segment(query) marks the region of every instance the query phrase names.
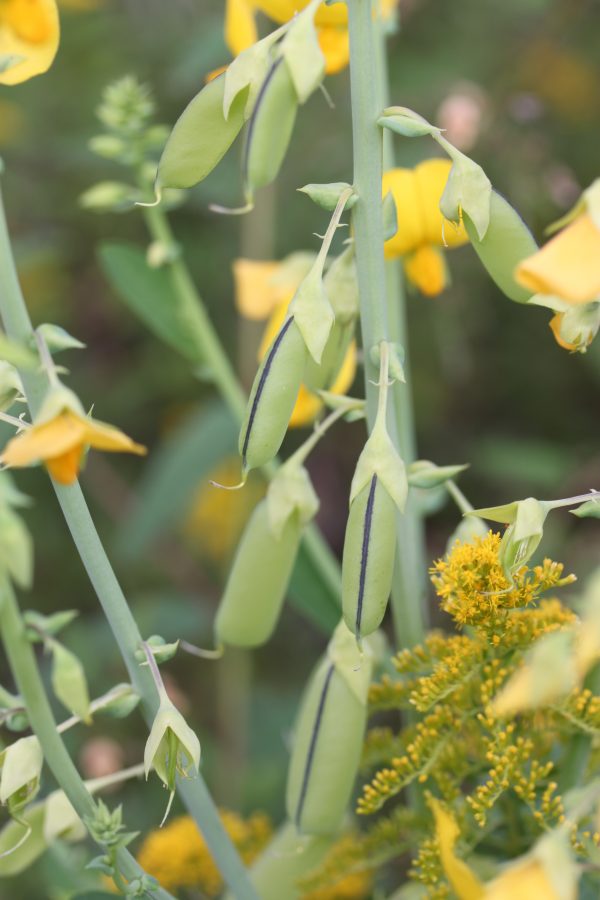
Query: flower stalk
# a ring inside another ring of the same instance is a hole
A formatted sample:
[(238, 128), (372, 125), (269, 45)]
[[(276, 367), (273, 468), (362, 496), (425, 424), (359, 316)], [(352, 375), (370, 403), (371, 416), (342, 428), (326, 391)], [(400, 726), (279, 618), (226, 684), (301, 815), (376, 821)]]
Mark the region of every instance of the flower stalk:
[[(152, 724), (160, 701), (151, 674), (147, 667), (140, 667), (135, 655), (142, 642), (142, 638), (97, 532), (79, 484), (65, 486), (52, 483), (73, 539), (117, 642), (132, 684), (140, 695), (143, 714), (148, 725)], [(202, 778), (199, 774), (193, 781), (179, 782), (178, 789), (184, 802), (205, 838), (207, 844), (224, 878), (236, 897), (242, 900), (256, 900), (256, 895), (240, 859), (224, 829), (209, 792)], [(11, 250), (2, 201), (0, 195), (0, 282), (3, 286), (0, 296), (0, 313), (7, 335), (26, 344), (33, 338), (34, 332), (21, 291)], [(39, 410), (48, 387), (48, 379), (45, 373), (22, 371), (21, 375), (29, 408), (33, 419)]]
[[(360, 298), (361, 329), (365, 351), (365, 371), (368, 425), (373, 430), (378, 402), (376, 363), (370, 358), (370, 350), (382, 341), (405, 343), (404, 309), (398, 274), (386, 270), (383, 251), (384, 239), (382, 210), (383, 136), (377, 123), (383, 104), (385, 69), (382, 49), (378, 40), (379, 25), (373, 18), (371, 0), (349, 0), (350, 63), (354, 151), (354, 186), (358, 199), (353, 209), (353, 219)], [(421, 641), (424, 629), (424, 614), (421, 597), (424, 566), (422, 548), (422, 530), (413, 504), (404, 515), (399, 514), (397, 523), (398, 559), (392, 592), (392, 608), (398, 646), (410, 646)], [(414, 456), (414, 427), (410, 400), (397, 399), (402, 391), (395, 391), (395, 401), (389, 412), (391, 439), (409, 463)]]

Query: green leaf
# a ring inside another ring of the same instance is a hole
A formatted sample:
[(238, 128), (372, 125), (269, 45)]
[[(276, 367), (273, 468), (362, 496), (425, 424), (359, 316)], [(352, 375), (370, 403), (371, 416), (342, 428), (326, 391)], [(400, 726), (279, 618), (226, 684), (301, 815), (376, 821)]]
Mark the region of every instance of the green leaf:
[(153, 455), (146, 469), (137, 493), (138, 501), (132, 512), (123, 524), (117, 536), (117, 548), (125, 557), (132, 558), (141, 555), (154, 540), (174, 526), (186, 513), (195, 490), (203, 481), (207, 481), (213, 469), (227, 454), (236, 453), (238, 429), (230, 414), (222, 404), (215, 403), (200, 410), (191, 416), (171, 434)]
[(460, 465), (439, 466), (427, 460), (419, 460), (409, 465), (408, 470), (408, 482), (410, 486), (426, 489), (434, 488), (452, 479), (465, 470), (469, 466), (464, 464)]
[(228, 118), (224, 117), (223, 109), (226, 79), (220, 75), (208, 83), (192, 100), (178, 119), (169, 137), (158, 166), (157, 183), (160, 187), (188, 188), (202, 181), (218, 164), (237, 136), (245, 120), (245, 110), (247, 95), (247, 88), (238, 93), (230, 106)]
[(83, 667), (78, 657), (57, 641), (53, 641), (51, 646), (53, 655), (53, 660), (51, 681), (54, 692), (57, 698), (63, 703), (66, 708), (86, 722), (90, 721), (89, 711), (90, 705), (87, 683)]
[(377, 124), (381, 127), (386, 128), (397, 134), (407, 137), (415, 137), (438, 134), (442, 130), (432, 125), (419, 115), (406, 107), (390, 107), (385, 109), (382, 116), (378, 119)]
[(151, 268), (147, 263), (144, 252), (134, 245), (123, 242), (102, 244), (99, 251), (99, 258), (104, 273), (118, 295), (127, 305), (149, 328), (159, 338), (193, 362), (203, 362), (201, 343), (198, 336), (203, 326), (193, 308), (184, 306), (179, 294), (175, 291), (169, 270), (165, 268)]
[(322, 576), (307, 551), (305, 541), (302, 541), (292, 575), (289, 590), (290, 599), (296, 609), (317, 627), (326, 634), (330, 634), (339, 622), (341, 611), (341, 578), (337, 589), (330, 584), (325, 584)]
[(289, 71), (299, 102), (303, 105), (309, 97), (322, 81), (325, 74), (325, 58), (319, 44), (317, 32), (314, 21), (315, 11), (314, 6), (296, 15), (281, 45), (281, 52)]
[(600, 495), (599, 498), (590, 500), (584, 503), (576, 509), (569, 511), (574, 515), (580, 518), (600, 518)]
[(38, 633), (40, 631), (47, 635), (54, 636), (71, 623), (78, 614), (78, 610), (65, 610), (47, 616), (35, 611), (26, 611), (23, 616), (26, 626), (33, 626), (33, 631), (30, 640), (34, 641), (41, 641), (45, 638)]

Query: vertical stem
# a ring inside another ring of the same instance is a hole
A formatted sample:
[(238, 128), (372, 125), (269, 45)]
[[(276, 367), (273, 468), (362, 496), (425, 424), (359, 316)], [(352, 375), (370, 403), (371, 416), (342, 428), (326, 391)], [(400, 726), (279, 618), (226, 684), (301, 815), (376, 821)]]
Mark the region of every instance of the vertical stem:
[[(142, 698), (142, 708), (147, 724), (151, 725), (158, 707), (158, 695), (148, 667), (140, 667), (135, 655), (142, 642), (141, 635), (98, 535), (79, 484), (64, 486), (51, 482), (79, 553), (120, 649), (132, 683)], [(202, 777), (198, 775), (194, 780), (178, 780), (178, 790), (191, 815), (195, 820), (224, 879), (238, 900), (257, 900), (256, 893), (250, 882), (240, 858), (225, 830)], [(31, 341), (33, 330), (19, 284), (12, 256), (2, 201), (0, 194), (0, 314), (8, 336), (24, 342)], [(43, 373), (22, 371), (21, 375), (29, 407), (34, 417), (49, 383)]]
[[(358, 196), (353, 212), (365, 369), (368, 423), (373, 427), (377, 401), (376, 391), (371, 382), (376, 381), (377, 374), (370, 356), (370, 349), (382, 340), (407, 344), (401, 284), (397, 270), (386, 269), (383, 252), (384, 240), (382, 210), (383, 137), (377, 121), (382, 109), (386, 78), (384, 50), (381, 44), (380, 25), (373, 20), (371, 0), (349, 0), (350, 61), (354, 154), (354, 186)], [(396, 639), (399, 646), (409, 646), (420, 641), (424, 631), (423, 591), (424, 555), (422, 551), (422, 529), (413, 503), (410, 499), (404, 516), (398, 516), (397, 539), (397, 562), (392, 593), (392, 602)], [(415, 453), (414, 426), (411, 401), (407, 388), (397, 385), (393, 392), (389, 425), (391, 436), (405, 459), (410, 462)], [(392, 155), (388, 145), (386, 157)]]
[[(93, 818), (96, 810), (96, 804), (77, 771), (60, 735), (46, 695), (45, 689), (38, 669), (33, 649), (26, 635), (26, 631), (12, 586), (5, 577), (0, 582), (0, 629), (5, 650), (18, 690), (23, 699), (30, 724), (42, 747), (44, 758), (59, 784), (81, 819)], [(118, 850), (116, 861), (120, 870), (128, 880), (141, 877), (144, 873), (136, 861), (126, 849)], [(156, 889), (152, 895), (166, 900), (172, 896), (162, 889)]]

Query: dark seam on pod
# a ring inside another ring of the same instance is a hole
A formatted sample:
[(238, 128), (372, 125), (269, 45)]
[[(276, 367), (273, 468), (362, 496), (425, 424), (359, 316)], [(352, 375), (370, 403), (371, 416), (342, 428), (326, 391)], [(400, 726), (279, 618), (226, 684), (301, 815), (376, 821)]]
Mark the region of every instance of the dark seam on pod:
[(282, 327), (266, 359), (259, 381), (252, 405), (250, 413), (242, 450), (242, 462), (244, 468), (246, 464), (246, 457), (251, 431), (265, 383), (275, 356), (284, 337), (288, 329), (294, 320), (294, 316), (290, 316), (286, 323)]
[(377, 475), (373, 475), (370, 488), (365, 514), (361, 558), (358, 600), (357, 604), (356, 625), (356, 634), (360, 637), (360, 630), (365, 587), (369, 545), (372, 523), (376, 485), (377, 485)]
[(283, 62), (283, 58), (280, 58), (274, 62), (263, 83), (258, 93), (255, 103), (253, 112), (248, 125), (248, 132), (246, 137), (246, 141), (244, 149), (243, 166), (243, 178), (245, 184), (247, 181), (248, 173), (249, 155), (252, 136), (254, 129), (261, 102), (268, 87), (279, 65)]
[(328, 670), (323, 686), (311, 737), (307, 757), (300, 794), (295, 819), (296, 826), (300, 830), (300, 822), (308, 788), (308, 784), (313, 762), (316, 745), (325, 704), (330, 684), (335, 668), (332, 663)]

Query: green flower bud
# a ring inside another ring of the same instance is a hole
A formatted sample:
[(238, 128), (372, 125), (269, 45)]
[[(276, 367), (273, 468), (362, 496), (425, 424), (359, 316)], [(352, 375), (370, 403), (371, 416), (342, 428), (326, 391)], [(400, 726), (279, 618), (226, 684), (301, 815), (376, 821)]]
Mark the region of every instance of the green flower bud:
[(80, 205), (85, 209), (98, 213), (115, 212), (123, 212), (133, 208), (138, 195), (137, 187), (122, 182), (114, 181), (105, 181), (97, 184), (85, 191), (79, 198)]
[(408, 470), (408, 484), (412, 487), (427, 489), (434, 488), (452, 479), (469, 467), (467, 465), (439, 466), (427, 460), (419, 460), (409, 465)]
[(320, 46), (314, 19), (317, 4), (313, 1), (304, 10), (296, 14), (280, 46), (280, 53), (284, 60), (287, 67), (299, 102), (303, 104), (322, 82), (325, 74), (325, 58)]
[[(334, 211), (340, 199), (341, 195), (352, 186), (345, 182), (333, 182), (335, 183), (319, 184), (311, 183), (297, 189), (298, 191), (304, 193), (318, 206), (330, 212)], [(358, 197), (355, 193), (346, 203), (346, 209), (351, 209), (357, 201)]]
[(84, 669), (78, 657), (57, 641), (52, 639), (48, 643), (52, 651), (53, 657), (51, 680), (53, 689), (56, 696), (72, 713), (80, 718), (87, 724), (91, 723), (89, 694)]
[(0, 411), (4, 412), (9, 409), (14, 404), (18, 397), (23, 396), (24, 391), (21, 379), (15, 367), (10, 363), (4, 360), (0, 360)]
[(43, 759), (42, 749), (36, 736), (28, 736), (18, 740), (0, 753), (0, 804), (9, 806), (10, 813), (17, 812), (34, 798), (39, 789)]
[(378, 119), (378, 125), (406, 137), (418, 137), (428, 135), (438, 135), (442, 130), (432, 125), (418, 114), (406, 107), (396, 106), (387, 108), (383, 111), (383, 115)]
[(175, 790), (176, 776), (191, 777), (198, 773), (201, 754), (200, 743), (195, 733), (187, 724), (184, 718), (167, 697), (163, 694), (146, 744), (144, 754), (144, 766), (146, 779), (153, 767), (165, 786), (171, 792), (164, 819), (168, 814)]
[(507, 579), (512, 583), (514, 573), (531, 559), (541, 541), (544, 523), (551, 506), (534, 498), (527, 499), (496, 507), (478, 509), (468, 513), (467, 516), (476, 516), (498, 522), (506, 523), (507, 527), (503, 536), (499, 553), (499, 558)]

